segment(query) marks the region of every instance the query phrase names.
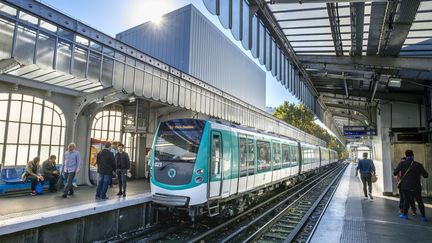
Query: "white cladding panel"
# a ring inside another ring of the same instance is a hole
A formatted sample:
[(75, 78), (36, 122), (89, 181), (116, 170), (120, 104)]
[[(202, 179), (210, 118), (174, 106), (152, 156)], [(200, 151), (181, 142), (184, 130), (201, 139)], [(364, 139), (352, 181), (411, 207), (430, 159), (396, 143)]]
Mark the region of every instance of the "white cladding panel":
[(266, 91), (266, 73), (254, 62), (236, 45), (215, 26), (197, 9), (192, 4), (162, 16), (162, 24), (157, 26), (153, 23), (148, 22), (117, 34), (118, 39), (154, 57), (219, 89), (261, 109), (265, 109)]

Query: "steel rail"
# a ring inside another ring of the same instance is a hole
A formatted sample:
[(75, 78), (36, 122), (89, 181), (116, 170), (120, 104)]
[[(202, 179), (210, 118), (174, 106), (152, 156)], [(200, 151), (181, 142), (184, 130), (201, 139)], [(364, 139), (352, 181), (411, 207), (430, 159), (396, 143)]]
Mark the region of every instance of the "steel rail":
[(314, 186), (313, 184), (317, 181), (321, 181), (325, 179), (329, 176), (335, 171), (342, 166), (338, 166), (326, 174), (325, 174), (304, 186), (300, 189), (292, 194), (288, 197), (271, 208), (264, 213), (254, 219), (247, 224), (241, 227), (233, 233), (221, 241), (222, 242), (227, 242), (231, 240), (252, 226), (257, 222), (274, 211), (282, 206), (282, 205), (290, 200), (299, 194), (306, 190), (307, 191), (303, 193), (307, 193), (309, 190), (309, 186), (313, 185), (312, 187), (313, 189), (316, 185), (320, 185), (317, 182)]
[(339, 166), (335, 166), (327, 171), (324, 175), (319, 175), (308, 178), (305, 182), (298, 184), (294, 186), (288, 190), (278, 194), (255, 206), (240, 214), (235, 217), (200, 235), (188, 241), (188, 243), (198, 242), (208, 236), (226, 227), (234, 222), (258, 209), (259, 209), (286, 194), (291, 193), (293, 194), (276, 205), (277, 206), (281, 205), (302, 191), (307, 187), (311, 185), (317, 181), (330, 174), (339, 168)]
[[(275, 216), (271, 219), (263, 226), (256, 231), (245, 240), (242, 242), (251, 242), (259, 237), (263, 234), (272, 226), (291, 209), (295, 205), (302, 200), (307, 196), (311, 194), (308, 194), (321, 184), (317, 184), (307, 190), (304, 194), (295, 200), (287, 206)], [(310, 208), (307, 213), (303, 216), (301, 220), (293, 230), (290, 235), (294, 232), (294, 237), (299, 232), (303, 225), (306, 221), (310, 214)], [(319, 199), (322, 199), (323, 195), (325, 195), (328, 190), (341, 173), (345, 170), (346, 166), (345, 166), (332, 181), (324, 192), (321, 194)], [(328, 177), (332, 175), (327, 175), (319, 182), (321, 182), (328, 178)], [(319, 201), (317, 199), (313, 205), (314, 206), (318, 205)], [(253, 224), (258, 221), (259, 220), (254, 220)], [(235, 235), (228, 240), (231, 240)]]

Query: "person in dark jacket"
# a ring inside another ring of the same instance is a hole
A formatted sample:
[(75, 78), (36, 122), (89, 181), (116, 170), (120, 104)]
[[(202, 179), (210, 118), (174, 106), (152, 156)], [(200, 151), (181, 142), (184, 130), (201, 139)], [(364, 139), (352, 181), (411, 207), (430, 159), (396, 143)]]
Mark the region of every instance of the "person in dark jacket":
[(52, 192), (56, 192), (57, 190), (56, 185), (59, 178), (59, 172), (56, 167), (56, 157), (55, 155), (51, 155), (47, 160), (42, 163), (42, 166), (41, 173), (44, 177), (46, 182), (47, 179), (49, 183), (49, 191)]
[(130, 168), (130, 160), (128, 155), (124, 150), (124, 145), (120, 143), (118, 146), (118, 152), (115, 157), (116, 162), (117, 174), (119, 185), (119, 192), (116, 194), (119, 196), (123, 195), (123, 197), (126, 197), (126, 179), (128, 171)]
[[(370, 199), (373, 199), (372, 192), (372, 182), (371, 180), (372, 174), (375, 174), (375, 167), (373, 161), (369, 159), (367, 159), (368, 155), (368, 153), (363, 153), (363, 159), (359, 161), (356, 170), (356, 176), (358, 175), (358, 171), (360, 171), (360, 175), (363, 186), (364, 196), (365, 194), (366, 200), (368, 196), (369, 194)], [(367, 190), (366, 186), (367, 188), (368, 186), (368, 192)]]
[(417, 201), (418, 207), (421, 213), (422, 221), (427, 221), (425, 214), (425, 208), (422, 200), (421, 191), (422, 190), (420, 181), (420, 177), (428, 178), (428, 174), (421, 163), (414, 161), (414, 154), (412, 150), (406, 150), (405, 155), (406, 155), (405, 160), (401, 161), (396, 168), (392, 174), (396, 176), (401, 171), (401, 180), (399, 184), (403, 193), (404, 201), (403, 213), (399, 217), (403, 219), (408, 219), (407, 215), (410, 202), (413, 198)]
[[(402, 191), (400, 187), (401, 186), (398, 186), (399, 196), (400, 197), (399, 204), (399, 209), (401, 215), (403, 212), (403, 207), (404, 199)], [(410, 200), (410, 205), (412, 212), (413, 215), (416, 215), (416, 208), (414, 198), (412, 198), (411, 202)], [(402, 176), (402, 172), (400, 170), (399, 173), (395, 176), (394, 177), (397, 183), (398, 185)], [(403, 161), (407, 158), (403, 157), (400, 161)]]
[(113, 155), (110, 150), (111, 144), (110, 142), (106, 142), (104, 147), (106, 147), (104, 149), (97, 154), (97, 160), (96, 162), (97, 166), (97, 170), (99, 178), (96, 194), (96, 200), (101, 200), (99, 199), (105, 200), (109, 198), (106, 195), (113, 173), (115, 173), (115, 159)]

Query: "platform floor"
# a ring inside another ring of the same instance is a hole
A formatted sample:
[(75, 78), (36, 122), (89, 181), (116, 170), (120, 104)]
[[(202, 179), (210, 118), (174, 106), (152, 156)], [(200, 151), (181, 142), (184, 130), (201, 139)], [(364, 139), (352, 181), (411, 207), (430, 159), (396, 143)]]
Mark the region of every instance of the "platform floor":
[[(361, 182), (359, 178), (355, 176), (355, 164), (350, 164), (345, 172), (338, 188), (324, 215), (319, 224), (311, 242), (392, 242), (432, 242), (432, 222), (422, 222), (420, 215), (414, 216), (409, 215), (409, 220), (404, 220), (399, 218), (398, 198), (384, 197), (373, 187), (374, 200), (364, 199)], [(426, 204), (426, 216), (432, 221), (432, 205)]]
[[(70, 196), (66, 199), (61, 197), (63, 192), (51, 193), (45, 191), (43, 195), (31, 196), (30, 193), (24, 195), (0, 197), (0, 221), (4, 219), (8, 219), (55, 210), (72, 207), (91, 202), (95, 202), (95, 196), (96, 186), (79, 186), (75, 191), (74, 195)], [(143, 179), (138, 180), (132, 180), (127, 182), (127, 197), (150, 192), (150, 187), (148, 182)], [(107, 194), (110, 199), (117, 199), (118, 185), (114, 185), (114, 187), (109, 189)]]

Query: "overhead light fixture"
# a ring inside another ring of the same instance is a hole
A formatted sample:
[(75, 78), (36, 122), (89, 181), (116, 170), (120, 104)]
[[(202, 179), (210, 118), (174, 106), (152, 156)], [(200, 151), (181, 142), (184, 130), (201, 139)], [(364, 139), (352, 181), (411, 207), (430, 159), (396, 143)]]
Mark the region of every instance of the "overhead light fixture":
[(134, 103), (135, 101), (135, 97), (129, 97), (129, 103)]
[(401, 86), (402, 79), (397, 77), (390, 77), (389, 80), (388, 86), (391, 87), (400, 88)]

